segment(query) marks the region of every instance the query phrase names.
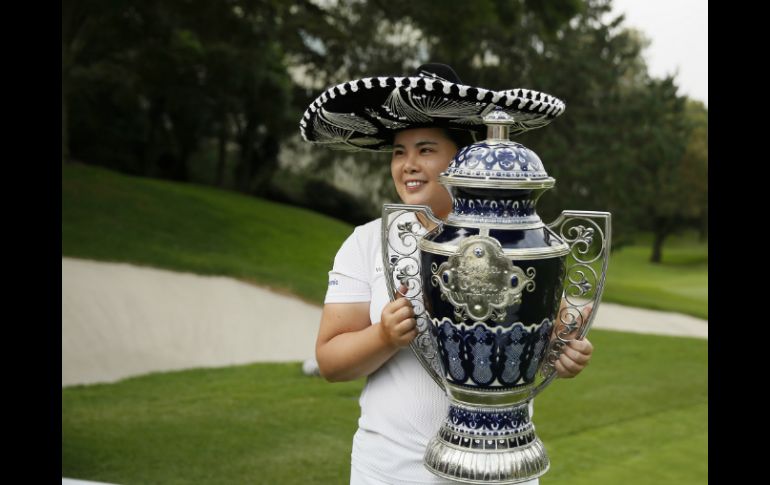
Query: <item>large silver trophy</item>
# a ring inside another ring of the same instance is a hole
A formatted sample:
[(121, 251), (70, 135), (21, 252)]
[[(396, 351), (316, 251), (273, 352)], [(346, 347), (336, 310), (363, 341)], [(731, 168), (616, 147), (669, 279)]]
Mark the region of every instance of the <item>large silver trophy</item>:
[[(383, 207), (382, 230), (383, 260), (391, 275), (386, 278), (391, 299), (395, 299), (399, 287), (407, 287), (406, 295), (414, 306), (419, 334), (410, 346), (426, 370), (448, 394), (451, 406), (443, 425), (427, 447), (424, 465), (436, 475), (467, 483), (517, 483), (543, 475), (549, 469), (549, 458), (530, 418), (529, 402), (556, 377), (554, 364), (567, 342), (587, 335), (598, 308), (604, 284), (610, 246), (610, 214), (606, 212), (564, 211), (555, 222), (546, 225), (535, 211), (538, 198), (555, 184), (535, 152), (509, 139), (509, 129), (516, 121), (500, 108), (484, 116), (489, 138), (461, 149), (438, 180), (452, 193), (453, 209), (445, 221), (435, 218), (427, 206), (388, 204)], [(430, 220), (437, 226), (426, 232), (423, 226)]]

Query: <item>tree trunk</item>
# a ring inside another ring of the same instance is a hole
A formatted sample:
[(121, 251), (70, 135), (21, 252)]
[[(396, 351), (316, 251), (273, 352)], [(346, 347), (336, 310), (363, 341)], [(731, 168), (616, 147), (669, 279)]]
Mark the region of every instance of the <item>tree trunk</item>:
[(180, 155), (178, 159), (178, 165), (176, 171), (177, 181), (184, 182), (189, 182), (189, 160), (192, 150), (184, 149)]
[(164, 155), (162, 124), (163, 108), (166, 100), (150, 98), (149, 103), (148, 116), (149, 120), (143, 153), (143, 175), (150, 177), (155, 177), (161, 174), (161, 159)]
[(68, 113), (67, 92), (65, 76), (63, 76), (62, 79), (62, 162), (66, 162), (70, 161), (69, 138)]
[(69, 109), (68, 100), (70, 89), (70, 83), (69, 79), (71, 70), (72, 56), (70, 45), (63, 40), (62, 45), (62, 135), (62, 162), (69, 162), (71, 158), (70, 154), (69, 139)]
[(255, 165), (253, 169), (254, 179), (251, 194), (261, 197), (266, 196), (272, 180), (278, 166), (278, 153), (280, 149), (280, 145), (278, 141), (275, 137), (268, 135), (262, 141), (257, 157), (252, 161)]
[(188, 163), (190, 157), (194, 151), (194, 147), (186, 140), (183, 139), (178, 142), (178, 149), (175, 155), (172, 176), (172, 180), (180, 182), (189, 182), (189, 172)]
[(661, 263), (662, 259), (662, 250), (664, 241), (668, 233), (664, 230), (656, 229), (654, 233), (653, 250), (650, 262), (655, 263)]
[(226, 124), (223, 118), (220, 128), (218, 139), (218, 154), (216, 174), (216, 184), (219, 188), (224, 186), (224, 176), (227, 138), (226, 133)]
[(252, 159), (254, 155), (254, 147), (256, 124), (252, 119), (248, 119), (245, 126), (241, 132), (239, 141), (240, 149), (239, 163), (236, 172), (236, 178), (235, 182), (236, 190), (243, 193), (250, 193), (251, 185), (253, 175), (252, 168)]
[(62, 7), (62, 125), (62, 161), (71, 161), (71, 156), (69, 142), (69, 99), (71, 87), (71, 73), (73, 66), (77, 64), (79, 52), (86, 41), (83, 37), (84, 26), (94, 14), (93, 6), (80, 2), (63, 2)]
[(708, 239), (708, 217), (707, 215), (702, 218), (702, 221), (699, 228), (699, 242), (706, 242)]

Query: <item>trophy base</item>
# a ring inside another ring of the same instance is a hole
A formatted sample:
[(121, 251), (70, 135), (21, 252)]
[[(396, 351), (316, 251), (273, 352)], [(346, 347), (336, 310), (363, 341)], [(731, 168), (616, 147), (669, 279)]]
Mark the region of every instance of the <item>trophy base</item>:
[(455, 402), (450, 403), (450, 411), (437, 436), (432, 439), (427, 448), (424, 463), (428, 470), (441, 477), (466, 483), (503, 484), (512, 484), (534, 479), (546, 473), (550, 465), (549, 459), (541, 441), (536, 435), (529, 417), (528, 402), (507, 407), (487, 407)]

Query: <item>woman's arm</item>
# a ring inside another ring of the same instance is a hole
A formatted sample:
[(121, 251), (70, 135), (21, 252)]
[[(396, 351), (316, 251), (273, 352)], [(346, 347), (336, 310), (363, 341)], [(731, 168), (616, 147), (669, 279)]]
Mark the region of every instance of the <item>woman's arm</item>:
[(409, 344), (417, 336), (416, 323), (411, 303), (405, 297), (401, 297), (387, 304), (383, 310), (380, 323), (376, 325), (371, 324), (369, 316), (369, 302), (328, 304), (324, 305), (316, 346), (316, 357), (321, 375), (328, 381), (347, 381), (366, 376), (374, 372), (401, 348)]

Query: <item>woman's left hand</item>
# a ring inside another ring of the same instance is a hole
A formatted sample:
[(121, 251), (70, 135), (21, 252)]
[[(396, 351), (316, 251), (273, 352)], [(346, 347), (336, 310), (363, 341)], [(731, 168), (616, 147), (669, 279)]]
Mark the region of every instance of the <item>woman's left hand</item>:
[(563, 351), (559, 358), (555, 363), (555, 367), (558, 377), (563, 378), (573, 378), (583, 370), (589, 363), (593, 349), (591, 342), (586, 338), (579, 340), (573, 340), (563, 347)]
[[(589, 363), (593, 350), (593, 346), (587, 338), (579, 340), (573, 340), (564, 346), (561, 354), (555, 365), (557, 376), (561, 378), (573, 378), (583, 370)], [(586, 320), (589, 318), (593, 308), (593, 304), (584, 309), (585, 313), (582, 319)], [(566, 301), (562, 300), (560, 310), (560, 315), (566, 305)]]

